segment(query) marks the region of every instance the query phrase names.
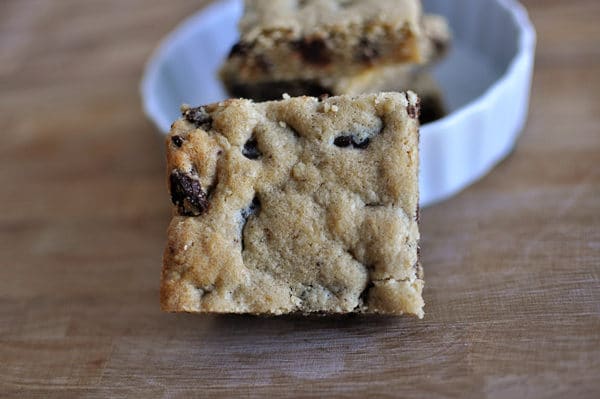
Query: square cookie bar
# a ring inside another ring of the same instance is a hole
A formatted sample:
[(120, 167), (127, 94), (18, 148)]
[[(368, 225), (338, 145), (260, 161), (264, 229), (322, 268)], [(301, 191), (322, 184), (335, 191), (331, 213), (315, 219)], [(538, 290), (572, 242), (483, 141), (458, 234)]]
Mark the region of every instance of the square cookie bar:
[(232, 94), (236, 97), (248, 98), (257, 101), (267, 101), (281, 98), (286, 93), (292, 96), (308, 95), (318, 97), (324, 95), (330, 96), (367, 94), (380, 92), (403, 91), (413, 91), (420, 97), (420, 124), (431, 122), (441, 118), (447, 114), (442, 92), (434, 78), (426, 69), (412, 66), (388, 66), (386, 67), (372, 68), (361, 73), (347, 77), (334, 75), (330, 77), (318, 80), (305, 82), (300, 81), (290, 82), (282, 82), (267, 84), (252, 84), (236, 87)]
[[(421, 99), (421, 123), (427, 123), (445, 116), (445, 109), (442, 93), (435, 81), (424, 66), (400, 64), (397, 65), (374, 66), (358, 73), (350, 75), (332, 73), (320, 78), (306, 80), (300, 79), (281, 81), (244, 82), (240, 81), (238, 76), (222, 80), (232, 97), (247, 98), (257, 101), (268, 101), (280, 99), (284, 93), (294, 96), (300, 96), (305, 95), (318, 97), (324, 94), (332, 96), (347, 94), (373, 93), (383, 91), (405, 91), (410, 90), (416, 92)], [(451, 44), (452, 36), (445, 17), (429, 14), (423, 16), (422, 22), (424, 35), (421, 41), (421, 50), (427, 61), (428, 65), (434, 64), (445, 56)]]
[(316, 79), (332, 74), (350, 75), (376, 65), (396, 63), (413, 63), (422, 61), (420, 44), (421, 35), (421, 9), (419, 0), (245, 0), (245, 14), (239, 24), (240, 40), (233, 48), (221, 71), (221, 77), (227, 84)]
[(168, 181), (175, 214), (169, 227), (162, 274), (161, 303), (165, 311), (275, 315), (294, 313), (312, 314), (374, 313), (423, 316), (422, 273), (418, 255), (419, 230), (418, 225), (418, 97), (413, 93), (381, 93), (369, 95), (332, 97), (321, 101), (310, 97), (291, 98), (273, 102), (255, 103), (249, 100), (232, 100), (197, 108), (183, 108), (183, 118), (174, 123), (167, 141)]

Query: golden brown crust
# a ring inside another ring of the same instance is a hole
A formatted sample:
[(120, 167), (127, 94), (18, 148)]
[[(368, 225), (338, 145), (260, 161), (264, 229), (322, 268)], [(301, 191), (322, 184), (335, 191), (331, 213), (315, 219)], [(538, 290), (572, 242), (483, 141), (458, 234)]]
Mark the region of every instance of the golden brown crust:
[(417, 249), (419, 237), (417, 218), (418, 192), (418, 123), (413, 111), (417, 106), (416, 96), (398, 92), (356, 97), (342, 96), (320, 101), (314, 98), (302, 97), (267, 103), (254, 103), (248, 100), (231, 100), (184, 112), (187, 117), (174, 124), (167, 142), (169, 184), (177, 213), (169, 228), (162, 278), (161, 303), (165, 311), (271, 314), (296, 313), (340, 313), (357, 312), (423, 315), (422, 281), (417, 274)]

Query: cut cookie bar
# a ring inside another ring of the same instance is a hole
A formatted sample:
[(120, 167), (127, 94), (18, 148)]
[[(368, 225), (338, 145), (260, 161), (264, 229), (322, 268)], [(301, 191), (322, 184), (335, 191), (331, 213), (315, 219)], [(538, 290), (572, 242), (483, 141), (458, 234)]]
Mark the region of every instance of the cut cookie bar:
[(420, 41), (422, 36), (420, 0), (245, 0), (245, 14), (239, 24), (241, 36), (239, 41), (233, 48), (221, 71), (221, 78), (229, 85), (236, 83), (257, 83), (273, 81), (306, 80), (320, 78), (333, 74), (351, 75), (376, 65), (396, 63), (413, 63), (422, 61)]
[(315, 98), (300, 97), (265, 103), (255, 103), (249, 100), (231, 100), (198, 108), (184, 108), (182, 118), (174, 123), (167, 141), (168, 178), (175, 214), (169, 228), (162, 276), (161, 303), (164, 310), (209, 313), (242, 313), (276, 315), (292, 313), (335, 314), (357, 312), (423, 316), (422, 273), (418, 256), (418, 97), (413, 93), (381, 93), (371, 95), (334, 97), (321, 101)]
[(317, 97), (323, 95), (333, 96), (346, 94), (351, 95), (396, 91), (405, 91), (410, 90), (418, 94), (421, 101), (421, 109), (420, 120), (421, 124), (431, 122), (441, 118), (446, 115), (446, 108), (444, 104), (443, 95), (441, 90), (433, 77), (426, 69), (409, 66), (387, 66), (389, 67), (373, 68), (359, 74), (348, 77), (333, 76), (319, 80), (303, 82), (301, 81), (243, 85), (234, 87), (231, 94), (235, 97), (248, 98), (258, 101), (266, 101), (280, 99), (285, 92), (292, 97), (306, 95)]
[[(417, 93), (421, 99), (421, 123), (427, 123), (443, 117), (446, 113), (442, 94), (437, 84), (425, 67), (407, 64), (396, 65), (374, 66), (355, 74), (347, 75), (336, 73), (331, 73), (319, 78), (311, 79), (296, 78), (291, 80), (279, 81), (274, 80), (266, 81), (241, 81), (239, 75), (232, 74), (228, 77), (223, 76), (223, 82), (232, 97), (247, 98), (257, 101), (268, 101), (280, 99), (284, 93), (294, 96), (301, 96), (305, 95), (318, 97), (325, 94), (332, 96), (347, 94), (375, 93), (382, 91), (404, 91), (411, 90)], [(450, 47), (452, 36), (445, 18), (437, 15), (424, 15), (422, 21), (424, 35), (421, 41), (421, 50), (430, 66), (444, 57)]]

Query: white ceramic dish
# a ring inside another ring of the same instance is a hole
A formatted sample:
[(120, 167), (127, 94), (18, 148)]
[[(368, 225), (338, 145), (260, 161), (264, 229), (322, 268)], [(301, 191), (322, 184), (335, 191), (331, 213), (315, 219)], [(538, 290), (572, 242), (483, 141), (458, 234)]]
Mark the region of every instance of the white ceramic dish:
[[(510, 153), (526, 120), (534, 58), (535, 32), (523, 7), (514, 0), (423, 0), (426, 11), (441, 14), (447, 17), (454, 34), (453, 48), (448, 58), (435, 68), (434, 74), (442, 86), (451, 113), (445, 118), (423, 126), (421, 130), (421, 170), (420, 179), (421, 201), (423, 206), (448, 198), (485, 175), (501, 160)], [(141, 93), (145, 112), (162, 133), (167, 133), (172, 122), (179, 117), (180, 104), (199, 105), (219, 101), (227, 97), (215, 73), (237, 38), (237, 22), (242, 12), (242, 0), (226, 0), (217, 2), (189, 18), (164, 39), (149, 61), (141, 83)]]

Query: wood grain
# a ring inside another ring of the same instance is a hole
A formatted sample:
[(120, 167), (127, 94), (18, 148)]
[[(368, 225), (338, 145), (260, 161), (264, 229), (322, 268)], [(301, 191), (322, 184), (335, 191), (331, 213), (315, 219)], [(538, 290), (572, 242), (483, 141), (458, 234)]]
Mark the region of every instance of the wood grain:
[(455, 198), (423, 211), (423, 260), (426, 270), (426, 317), (423, 321), (355, 317), (328, 319), (225, 317), (202, 317), (162, 314), (158, 305), (158, 284), (169, 209), (165, 186), (162, 144), (141, 112), (137, 88), (144, 62), (160, 38), (175, 24), (206, 1), (117, 0), (83, 1), (3, 0), (0, 4), (0, 205), (0, 397), (46, 398), (244, 396), (308, 397), (312, 396), (437, 398), (600, 397), (600, 79), (600, 30), (596, 21), (600, 8), (597, 0), (526, 0), (540, 36), (529, 123), (513, 154), (487, 177)]

